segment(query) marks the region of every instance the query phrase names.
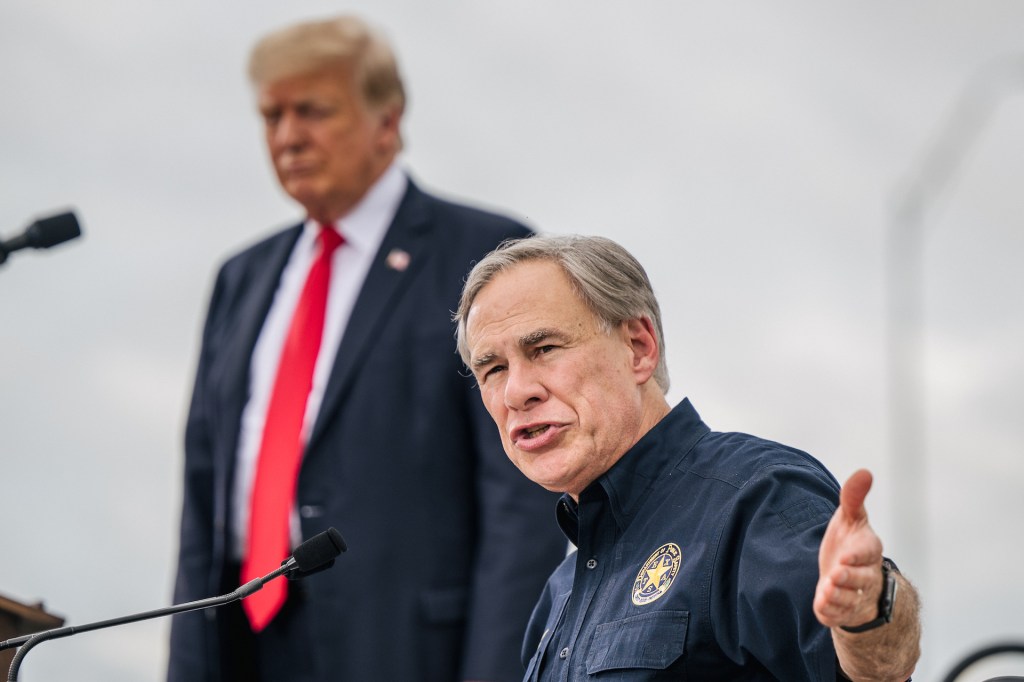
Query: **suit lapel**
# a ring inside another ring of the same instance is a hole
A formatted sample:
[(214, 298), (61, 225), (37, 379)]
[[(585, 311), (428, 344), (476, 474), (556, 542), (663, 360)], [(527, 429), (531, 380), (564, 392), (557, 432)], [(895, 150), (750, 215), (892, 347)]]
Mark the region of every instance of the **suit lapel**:
[[(352, 311), (340, 344), (317, 419), (307, 448), (311, 449), (348, 391), (355, 374), (379, 331), (395, 309), (394, 302), (427, 261), (431, 225), (427, 198), (411, 181), (379, 250), (374, 259)], [(389, 254), (401, 252), (407, 254), (407, 268), (394, 267), (394, 257), (389, 264)]]
[(250, 365), (254, 348), (265, 321), (280, 281), (281, 274), (303, 227), (299, 224), (278, 236), (263, 253), (254, 256), (248, 263), (243, 280), (237, 284), (238, 313), (225, 333), (229, 340), (223, 356), (225, 360), (222, 386), (226, 397), (220, 404), (232, 406), (232, 412), (224, 422), (235, 440), (230, 447), (231, 453), (236, 449), (242, 411), (248, 400)]

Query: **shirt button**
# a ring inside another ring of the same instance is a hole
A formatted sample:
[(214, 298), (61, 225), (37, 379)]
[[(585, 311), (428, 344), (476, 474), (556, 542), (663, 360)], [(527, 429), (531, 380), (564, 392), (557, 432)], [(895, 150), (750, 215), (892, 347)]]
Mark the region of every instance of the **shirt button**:
[(559, 653), (559, 658), (561, 659), (565, 659), (568, 657), (569, 651), (568, 647), (562, 649)]
[(586, 567), (591, 570), (595, 568), (596, 568), (598, 561), (594, 558), (590, 558), (586, 563)]

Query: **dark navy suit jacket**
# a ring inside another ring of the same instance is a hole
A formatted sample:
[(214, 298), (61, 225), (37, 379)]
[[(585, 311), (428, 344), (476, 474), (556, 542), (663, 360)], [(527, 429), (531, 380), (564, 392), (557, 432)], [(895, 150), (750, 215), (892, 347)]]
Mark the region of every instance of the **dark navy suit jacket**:
[[(451, 318), (469, 267), (503, 239), (530, 234), (525, 227), (507, 218), (440, 200), (410, 184), (361, 290), (342, 339), (321, 408), (304, 455), (297, 493), (304, 539), (334, 525), (350, 545), (332, 569), (304, 580), (303, 588), (316, 611), (308, 652), (281, 652), (282, 656), (312, 656), (323, 680), (452, 682), (458, 679), (521, 680), (519, 654), (526, 621), (548, 575), (564, 555), (565, 541), (551, 520), (556, 498), (526, 479), (504, 456), (495, 425), (483, 408), (478, 391), (456, 353)], [(227, 261), (219, 273), (208, 311), (186, 432), (184, 494), (175, 603), (216, 595), (236, 576), (224, 576), (230, 557), (230, 497), (241, 415), (247, 397), (250, 358), (286, 262), (302, 227), (298, 225), (268, 238)], [(174, 617), (169, 680), (215, 680), (219, 647), (216, 609)], [(411, 255), (404, 272), (387, 266), (386, 257), (394, 248)]]

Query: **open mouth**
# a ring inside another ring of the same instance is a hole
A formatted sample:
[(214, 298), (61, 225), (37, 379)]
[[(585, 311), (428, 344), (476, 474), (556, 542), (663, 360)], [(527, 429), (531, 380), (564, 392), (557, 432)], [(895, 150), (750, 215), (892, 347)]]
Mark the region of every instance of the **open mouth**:
[(524, 440), (529, 440), (537, 437), (548, 431), (550, 428), (550, 424), (546, 424), (524, 429), (520, 432), (519, 437)]

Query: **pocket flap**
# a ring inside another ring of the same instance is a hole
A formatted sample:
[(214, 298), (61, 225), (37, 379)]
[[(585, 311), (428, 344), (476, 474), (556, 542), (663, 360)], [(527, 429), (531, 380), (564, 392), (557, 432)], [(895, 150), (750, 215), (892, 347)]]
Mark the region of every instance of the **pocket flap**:
[(660, 670), (666, 669), (684, 653), (689, 616), (689, 611), (659, 611), (601, 624), (596, 628), (587, 656), (587, 673), (594, 674), (609, 670), (634, 668)]

